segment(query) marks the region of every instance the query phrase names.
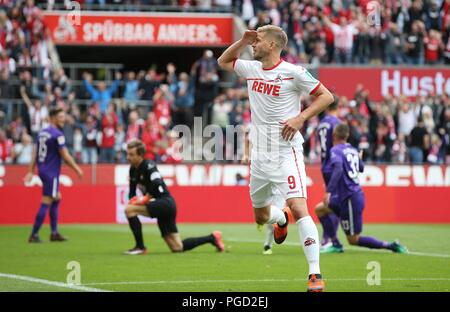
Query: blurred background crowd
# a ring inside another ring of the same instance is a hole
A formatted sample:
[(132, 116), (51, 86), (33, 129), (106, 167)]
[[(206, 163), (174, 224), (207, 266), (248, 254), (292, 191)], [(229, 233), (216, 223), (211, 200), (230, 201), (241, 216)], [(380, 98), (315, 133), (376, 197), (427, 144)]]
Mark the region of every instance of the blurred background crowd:
[[(193, 64), (189, 72), (178, 71), (177, 66), (181, 63), (157, 64), (147, 69), (116, 71), (111, 80), (105, 80), (101, 71), (86, 71), (81, 74), (80, 83), (74, 83), (75, 77), (69, 77), (63, 69), (54, 67), (50, 59), (47, 42), (48, 32), (42, 18), (42, 11), (36, 4), (54, 7), (59, 2), (0, 1), (0, 163), (30, 163), (33, 141), (40, 129), (48, 125), (48, 110), (55, 105), (64, 108), (68, 117), (64, 131), (68, 148), (80, 163), (124, 163), (126, 142), (134, 138), (141, 138), (147, 146), (146, 157), (162, 163), (177, 163), (182, 161), (176, 147), (177, 135), (172, 129), (176, 125), (193, 125), (194, 116), (201, 117), (204, 124), (215, 124), (224, 129), (228, 125), (249, 125), (251, 117), (245, 80), (235, 78), (226, 89), (220, 86), (222, 75), (217, 64), (217, 55), (208, 50)], [(252, 0), (231, 1), (227, 0), (177, 1), (125, 0), (121, 1), (85, 0), (81, 6), (96, 4), (170, 5), (185, 8), (233, 8), (253, 30), (265, 24), (275, 24), (284, 28), (289, 38), (289, 45), (283, 53), (284, 60), (294, 63), (315, 65), (324, 63), (442, 65), (450, 63), (450, 0), (432, 1), (386, 1), (373, 9), (380, 13), (372, 16), (365, 0), (304, 0), (300, 1)], [(363, 151), (365, 161), (381, 163), (450, 163), (450, 100), (448, 96), (431, 94), (414, 98), (389, 96), (380, 102), (373, 101), (362, 83), (356, 86), (354, 95), (351, 99), (335, 94), (340, 118), (351, 126), (351, 143)], [(319, 162), (319, 146), (316, 138), (315, 129), (319, 121), (319, 117), (309, 120), (302, 131), (305, 138), (305, 159), (310, 162)], [(311, 98), (304, 98), (301, 104), (305, 107), (311, 103)], [(236, 148), (230, 147), (227, 151), (238, 152)]]

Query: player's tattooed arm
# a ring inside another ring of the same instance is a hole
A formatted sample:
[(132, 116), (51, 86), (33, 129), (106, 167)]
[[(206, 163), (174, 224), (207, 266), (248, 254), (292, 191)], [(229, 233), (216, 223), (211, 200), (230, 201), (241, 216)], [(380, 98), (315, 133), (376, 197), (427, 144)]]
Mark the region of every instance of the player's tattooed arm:
[(70, 168), (74, 170), (79, 177), (80, 178), (82, 178), (83, 174), (82, 170), (81, 169), (76, 163), (72, 157), (69, 153), (67, 148), (65, 147), (59, 150), (59, 151), (62, 158)]
[(237, 41), (227, 48), (219, 58), (218, 63), (221, 68), (225, 70), (232, 71), (234, 70), (234, 62), (239, 56), (244, 49), (249, 45), (253, 44), (257, 37), (257, 32), (253, 30), (246, 30), (243, 35), (241, 39)]

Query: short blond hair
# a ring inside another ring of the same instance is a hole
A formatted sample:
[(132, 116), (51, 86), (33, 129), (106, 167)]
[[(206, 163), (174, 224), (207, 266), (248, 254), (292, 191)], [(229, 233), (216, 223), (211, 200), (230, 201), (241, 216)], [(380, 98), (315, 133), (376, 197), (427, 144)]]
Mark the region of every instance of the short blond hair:
[(263, 32), (265, 33), (273, 39), (276, 44), (280, 49), (281, 50), (285, 48), (288, 42), (288, 39), (286, 34), (282, 28), (274, 25), (267, 25), (259, 27), (258, 27), (257, 31), (259, 32)]
[(138, 155), (143, 157), (144, 156), (146, 151), (146, 147), (144, 143), (141, 141), (137, 139), (130, 141), (127, 145), (127, 149), (132, 149), (136, 148), (137, 153)]

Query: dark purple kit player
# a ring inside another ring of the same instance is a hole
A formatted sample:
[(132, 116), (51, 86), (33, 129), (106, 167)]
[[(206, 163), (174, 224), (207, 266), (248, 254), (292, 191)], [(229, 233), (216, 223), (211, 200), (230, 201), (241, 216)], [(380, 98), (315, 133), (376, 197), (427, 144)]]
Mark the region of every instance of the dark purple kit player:
[(326, 201), (327, 207), (319, 211), (319, 217), (322, 217), (333, 212), (340, 218), (342, 227), (347, 237), (349, 244), (363, 247), (380, 249), (381, 248), (392, 250), (393, 252), (406, 253), (408, 250), (397, 241), (391, 243), (379, 240), (372, 237), (361, 236), (363, 219), (362, 221), (362, 215), (365, 203), (365, 198), (358, 179), (359, 173), (364, 171), (364, 166), (358, 151), (347, 142), (349, 135), (349, 128), (347, 124), (339, 124), (334, 128), (333, 135), (333, 139), (334, 145), (330, 152), (330, 164), (332, 172), (327, 188), (327, 197)]
[(60, 203), (59, 181), (62, 159), (77, 173), (80, 178), (82, 176), (82, 172), (70, 155), (65, 145), (65, 139), (62, 130), (65, 120), (65, 112), (60, 108), (55, 108), (50, 111), (50, 126), (41, 130), (37, 136), (35, 148), (33, 151), (33, 157), (29, 171), (24, 180), (28, 183), (33, 178), (35, 167), (38, 166), (38, 175), (42, 182), (43, 195), (41, 205), (35, 220), (29, 242), (42, 242), (38, 235), (38, 232), (42, 225), (48, 210), (49, 210), (51, 229), (50, 241), (64, 241), (67, 239), (58, 232), (57, 226), (59, 201)]
[[(325, 186), (327, 186), (332, 172), (330, 160), (330, 151), (333, 145), (333, 130), (336, 125), (340, 123), (340, 121), (337, 117), (338, 113), (337, 107), (338, 109), (337, 101), (334, 101), (327, 109), (325, 117), (323, 117), (318, 126), (316, 131), (321, 151), (321, 171)], [(335, 252), (342, 251), (342, 246), (337, 237), (337, 231), (339, 224), (339, 218), (334, 213), (330, 213), (319, 218), (323, 228), (323, 235), (321, 243), (321, 253), (326, 252), (331, 247), (333, 247)], [(317, 205), (315, 209), (316, 211), (323, 208), (325, 199)]]

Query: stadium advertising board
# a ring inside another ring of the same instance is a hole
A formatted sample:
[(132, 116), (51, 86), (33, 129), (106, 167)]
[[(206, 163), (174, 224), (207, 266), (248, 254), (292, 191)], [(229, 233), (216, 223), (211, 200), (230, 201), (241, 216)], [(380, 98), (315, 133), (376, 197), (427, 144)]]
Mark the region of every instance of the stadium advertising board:
[(439, 95), (444, 94), (450, 95), (450, 69), (425, 67), (426, 68), (386, 67), (328, 67), (319, 67), (319, 79), (329, 88), (334, 90), (338, 94), (353, 99), (355, 92), (355, 86), (360, 84), (370, 92), (370, 99), (378, 101), (384, 97), (389, 95), (394, 96), (404, 95), (412, 99), (418, 96), (433, 94)]
[(233, 37), (233, 20), (232, 15), (222, 14), (199, 15), (195, 14), (159, 13), (103, 12), (83, 12), (78, 16), (63, 11), (45, 12), (45, 22), (56, 45), (104, 45), (143, 46), (199, 46), (216, 47), (231, 45)]
[[(382, 166), (366, 165), (364, 174), (359, 178), (366, 196), (366, 205), (364, 216), (366, 222), (381, 223), (450, 223), (450, 203), (449, 199), (450, 181), (450, 166), (424, 166), (392, 165)], [(178, 222), (254, 222), (247, 181), (238, 185), (236, 178), (237, 172), (248, 180), (248, 167), (239, 165), (181, 165), (160, 165), (159, 169), (177, 202), (178, 209), (177, 218)], [(81, 181), (69, 168), (64, 167), (60, 178), (62, 194), (61, 219), (62, 223), (107, 223), (124, 222), (123, 212), (128, 196), (128, 165), (98, 165), (94, 167), (83, 165), (84, 177)], [(30, 224), (33, 220), (39, 204), (41, 191), (39, 178), (35, 176), (30, 184), (24, 185), (23, 178), (27, 172), (28, 166), (0, 166), (0, 224)], [(319, 165), (307, 165), (308, 202), (311, 215), (314, 205), (322, 200), (324, 190)]]

